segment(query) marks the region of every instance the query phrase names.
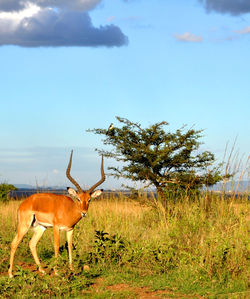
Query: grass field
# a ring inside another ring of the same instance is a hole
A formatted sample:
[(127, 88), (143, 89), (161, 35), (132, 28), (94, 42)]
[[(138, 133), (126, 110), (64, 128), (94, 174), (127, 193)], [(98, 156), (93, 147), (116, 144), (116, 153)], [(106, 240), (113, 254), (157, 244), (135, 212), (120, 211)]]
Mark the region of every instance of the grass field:
[(16, 211), (20, 202), (11, 201), (6, 204), (0, 204), (0, 298), (28, 298), (32, 297), (45, 298), (53, 297), (66, 298), (249, 298), (248, 285), (249, 223), (250, 217), (247, 196), (239, 201), (228, 198), (224, 200), (217, 195), (208, 194), (198, 201), (169, 201), (166, 209), (154, 200), (148, 201), (144, 198), (133, 201), (121, 195), (118, 199), (102, 199), (91, 203), (87, 217), (76, 225), (74, 232), (74, 272), (68, 269), (67, 245), (65, 235), (61, 233), (59, 268), (60, 276), (53, 276), (54, 259), (52, 230), (48, 228), (38, 245), (38, 254), (46, 270), (46, 276), (38, 273), (28, 246), (32, 231), (27, 234), (17, 250), (14, 268), (15, 279), (8, 279), (7, 272), (9, 260), (10, 244), (15, 234), (17, 223)]

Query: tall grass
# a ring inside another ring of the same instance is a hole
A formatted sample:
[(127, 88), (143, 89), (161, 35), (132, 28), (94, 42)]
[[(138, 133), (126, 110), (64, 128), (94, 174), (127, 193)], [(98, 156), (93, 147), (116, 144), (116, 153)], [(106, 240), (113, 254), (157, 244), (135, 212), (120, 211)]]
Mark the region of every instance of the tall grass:
[[(222, 199), (214, 193), (206, 193), (199, 200), (187, 201), (169, 201), (166, 209), (155, 199), (148, 200), (144, 199), (142, 204), (137, 201), (129, 200), (122, 195), (118, 198), (110, 198), (93, 201), (90, 206), (87, 217), (76, 226), (74, 232), (74, 262), (76, 271), (81, 271), (84, 265), (88, 264), (91, 269), (100, 269), (114, 273), (125, 271), (138, 272), (142, 275), (164, 275), (165, 284), (187, 293), (198, 292), (202, 294), (224, 292), (242, 292), (247, 290), (249, 280), (247, 258), (249, 242), (249, 205), (247, 195), (239, 201), (234, 198)], [(0, 272), (7, 275), (10, 242), (14, 236), (16, 225), (16, 212), (19, 202), (11, 202), (7, 204), (0, 204), (0, 243)], [(53, 239), (52, 230), (48, 229), (38, 244), (38, 252), (43, 263), (49, 265), (53, 255)], [(21, 262), (34, 263), (28, 248), (29, 233), (17, 250), (16, 265)], [(66, 240), (62, 232), (61, 245), (61, 252), (63, 263), (60, 270), (66, 272), (67, 264)]]

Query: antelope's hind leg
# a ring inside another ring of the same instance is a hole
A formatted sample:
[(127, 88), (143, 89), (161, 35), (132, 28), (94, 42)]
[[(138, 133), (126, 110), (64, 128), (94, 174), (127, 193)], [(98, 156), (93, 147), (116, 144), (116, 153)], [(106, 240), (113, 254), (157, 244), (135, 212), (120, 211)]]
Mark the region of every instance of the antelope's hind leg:
[(16, 235), (11, 244), (10, 263), (10, 264), (8, 272), (10, 278), (14, 277), (13, 276), (12, 272), (13, 270), (13, 266), (15, 253), (18, 246), (29, 229), (33, 221), (34, 217), (35, 216), (31, 213), (27, 214), (19, 213), (18, 216), (19, 217), (18, 230)]
[(34, 229), (34, 233), (29, 243), (29, 246), (36, 264), (37, 264), (38, 267), (40, 272), (44, 274), (45, 274), (45, 272), (42, 267), (39, 259), (37, 253), (36, 246), (38, 242), (42, 236), (46, 228), (40, 225), (37, 225)]
[[(57, 262), (59, 250), (60, 239), (59, 232), (59, 227), (55, 225), (53, 226), (54, 240), (54, 249), (55, 253), (56, 263), (57, 264)], [(57, 271), (57, 265), (54, 267), (54, 272), (57, 277), (59, 275)]]

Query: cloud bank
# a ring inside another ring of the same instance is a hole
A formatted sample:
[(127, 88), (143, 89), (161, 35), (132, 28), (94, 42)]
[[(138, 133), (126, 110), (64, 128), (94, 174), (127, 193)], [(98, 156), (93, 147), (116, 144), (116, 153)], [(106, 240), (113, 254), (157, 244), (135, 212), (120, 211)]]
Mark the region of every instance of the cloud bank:
[(85, 46), (94, 47), (103, 46), (110, 47), (127, 45), (128, 39), (123, 33), (120, 28), (112, 24), (98, 27), (94, 27), (90, 17), (88, 11), (96, 7), (102, 0), (29, 0), (0, 0), (0, 45), (16, 45), (24, 47), (48, 47), (71, 46)]
[[(29, 184), (34, 186), (37, 185), (43, 187), (59, 185), (57, 186), (71, 186), (71, 184), (66, 177), (65, 172), (69, 161), (70, 153), (73, 147), (44, 147), (22, 148), (6, 148), (0, 147), (0, 183), (6, 181), (11, 184)], [(101, 157), (96, 153), (92, 147), (74, 147), (73, 166), (72, 164), (71, 172), (73, 176), (84, 189), (87, 189), (95, 183), (100, 177), (100, 169)], [(110, 178), (102, 185), (104, 189), (109, 189), (115, 186), (119, 187), (124, 181), (121, 183), (114, 179)], [(109, 166), (111, 166), (108, 161), (105, 161), (105, 169)]]
[(250, 1), (248, 0), (199, 0), (206, 8), (207, 12), (214, 11), (221, 13), (228, 13), (232, 15), (239, 15), (247, 13), (250, 13)]

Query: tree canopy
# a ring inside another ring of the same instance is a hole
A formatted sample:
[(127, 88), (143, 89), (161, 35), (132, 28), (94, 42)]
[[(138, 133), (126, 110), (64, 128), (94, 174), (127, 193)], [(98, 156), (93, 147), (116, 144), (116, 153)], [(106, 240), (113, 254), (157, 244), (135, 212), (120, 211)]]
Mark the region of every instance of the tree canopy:
[(133, 122), (125, 118), (115, 117), (122, 126), (110, 126), (110, 130), (104, 129), (93, 129), (87, 131), (104, 136), (103, 144), (113, 146), (112, 151), (102, 150), (98, 150), (103, 155), (123, 162), (120, 167), (110, 167), (113, 176), (117, 178), (123, 178), (142, 182), (148, 186), (153, 185), (162, 196), (165, 190), (174, 189), (198, 189), (205, 185), (208, 186), (212, 185), (223, 179), (219, 166), (214, 166), (215, 158), (210, 151), (200, 151), (201, 139), (203, 130), (188, 129), (184, 126), (172, 133), (165, 129), (169, 124), (165, 121), (156, 123), (146, 128), (142, 128), (141, 124)]

